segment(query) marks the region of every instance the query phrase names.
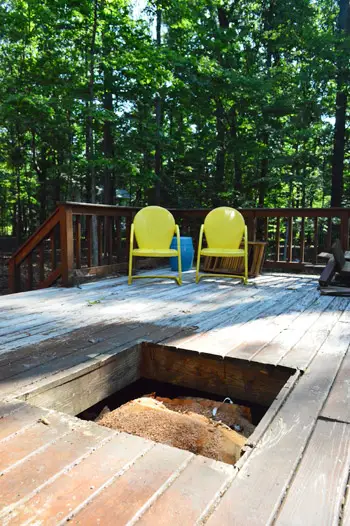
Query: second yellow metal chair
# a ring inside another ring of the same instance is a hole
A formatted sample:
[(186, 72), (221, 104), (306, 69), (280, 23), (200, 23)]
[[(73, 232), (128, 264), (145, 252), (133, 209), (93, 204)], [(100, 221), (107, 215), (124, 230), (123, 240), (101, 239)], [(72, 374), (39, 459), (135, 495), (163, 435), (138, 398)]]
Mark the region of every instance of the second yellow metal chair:
[[(221, 277), (242, 278), (245, 285), (248, 279), (248, 242), (247, 227), (245, 224), (243, 216), (235, 209), (228, 207), (220, 207), (211, 211), (206, 217), (204, 223), (201, 227), (198, 248), (196, 272), (196, 282), (198, 283), (202, 277)], [(200, 260), (201, 256), (214, 257), (244, 257), (244, 276), (240, 275), (224, 274), (199, 274)], [(203, 235), (205, 235), (208, 247), (202, 249)], [(243, 239), (244, 244), (243, 248), (240, 248)]]
[[(175, 224), (174, 216), (167, 210), (158, 206), (149, 206), (144, 208), (137, 213), (131, 226), (130, 241), (128, 284), (130, 285), (133, 279), (148, 278), (167, 278), (174, 279), (180, 286), (182, 282), (181, 255), (179, 226)], [(132, 267), (133, 257), (174, 257), (178, 256), (178, 276), (176, 277), (169, 275), (148, 275), (132, 276)], [(177, 249), (171, 249), (170, 245), (174, 235), (177, 237)], [(134, 238), (136, 238), (138, 248), (134, 248)]]

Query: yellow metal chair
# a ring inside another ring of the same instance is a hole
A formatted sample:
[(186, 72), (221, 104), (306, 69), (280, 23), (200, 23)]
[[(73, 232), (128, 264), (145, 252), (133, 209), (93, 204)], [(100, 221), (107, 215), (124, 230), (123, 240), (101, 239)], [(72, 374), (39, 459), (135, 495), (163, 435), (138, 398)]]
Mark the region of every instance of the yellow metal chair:
[[(133, 279), (148, 278), (165, 278), (174, 279), (180, 286), (182, 282), (181, 256), (180, 243), (180, 234), (178, 225), (175, 224), (174, 216), (167, 210), (158, 206), (149, 206), (141, 210), (137, 213), (131, 226), (130, 241), (128, 284), (130, 285)], [(132, 269), (133, 257), (175, 257), (178, 256), (178, 277), (167, 275), (148, 275), (132, 276)], [(177, 241), (177, 249), (171, 249), (170, 246), (173, 237), (176, 233)], [(136, 239), (138, 248), (134, 248), (134, 236)]]
[[(220, 207), (211, 211), (206, 217), (203, 225), (201, 226), (198, 247), (196, 273), (196, 284), (204, 277), (221, 277), (242, 278), (245, 285), (248, 279), (248, 242), (247, 227), (245, 224), (243, 216), (235, 209), (227, 207)], [(244, 276), (228, 274), (199, 274), (200, 260), (201, 256), (228, 257), (244, 257)], [(203, 234), (206, 237), (208, 248), (202, 248)], [(244, 241), (244, 248), (240, 248), (243, 239)]]

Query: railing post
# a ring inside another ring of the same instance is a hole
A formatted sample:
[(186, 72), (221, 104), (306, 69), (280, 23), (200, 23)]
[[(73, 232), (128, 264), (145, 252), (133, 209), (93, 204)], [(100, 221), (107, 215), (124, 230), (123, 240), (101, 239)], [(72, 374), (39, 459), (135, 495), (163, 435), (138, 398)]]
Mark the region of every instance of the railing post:
[(276, 219), (276, 226), (275, 245), (275, 261), (278, 262), (280, 261), (280, 219), (279, 215)]
[(62, 284), (67, 287), (72, 285), (72, 278), (74, 259), (73, 232), (73, 221), (72, 206), (60, 206), (60, 236), (61, 254), (62, 276)]
[(314, 219), (314, 250), (313, 261), (315, 265), (317, 263), (318, 249), (319, 228), (318, 218), (317, 215)]
[(125, 253), (125, 259), (128, 263), (129, 261), (129, 248), (130, 238), (131, 226), (133, 219), (132, 214), (131, 212), (130, 216), (127, 216), (126, 221), (126, 234)]
[(349, 250), (349, 212), (348, 210), (344, 210), (340, 215), (341, 216), (340, 237), (341, 244), (344, 251)]
[(14, 258), (11, 258), (9, 262), (9, 288), (11, 293), (21, 292), (20, 291), (20, 270), (18, 266), (16, 265), (15, 260)]
[(303, 215), (301, 222), (300, 242), (300, 258), (299, 258), (301, 263), (304, 263), (305, 259), (305, 218)]
[(256, 241), (256, 218), (254, 212), (251, 212), (247, 217), (248, 237), (249, 241)]

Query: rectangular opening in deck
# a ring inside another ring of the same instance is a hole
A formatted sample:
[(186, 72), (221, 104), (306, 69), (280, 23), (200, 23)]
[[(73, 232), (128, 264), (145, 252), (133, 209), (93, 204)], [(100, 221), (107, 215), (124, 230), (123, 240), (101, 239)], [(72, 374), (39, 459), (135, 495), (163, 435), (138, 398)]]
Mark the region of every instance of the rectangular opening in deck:
[[(236, 461), (252, 430), (254, 435), (259, 434), (259, 423), (263, 417), (267, 418), (271, 405), (295, 370), (283, 367), (259, 364), (229, 357), (223, 358), (219, 356), (172, 348), (145, 342), (133, 347), (105, 357), (62, 374), (57, 379), (26, 392), (21, 398), (36, 406), (56, 410), (85, 419), (98, 421), (103, 425), (142, 436), (197, 452), (197, 446), (178, 437), (173, 444), (168, 436), (173, 422), (169, 417), (169, 404), (177, 403), (178, 416), (174, 417), (174, 434), (192, 434), (192, 427), (186, 427), (189, 421), (184, 415), (192, 415), (193, 404), (188, 411), (182, 404), (194, 403), (200, 410), (200, 417), (192, 416), (202, 438), (196, 442), (204, 442), (204, 446), (198, 447), (199, 453), (216, 458), (216, 450), (212, 453), (205, 442), (223, 440), (230, 452), (231, 445), (226, 445), (226, 440), (232, 440), (232, 430), (245, 438), (241, 441), (238, 435), (237, 447), (230, 461), (230, 454), (226, 452), (219, 459), (232, 464)], [(140, 406), (136, 406), (137, 416), (124, 413), (118, 421), (118, 409), (124, 411), (127, 403), (135, 400), (147, 414), (138, 421)], [(225, 398), (232, 405), (230, 411), (236, 408), (240, 416), (235, 423), (235, 416), (226, 421), (228, 409), (222, 405)], [(160, 424), (156, 426), (156, 434), (147, 434), (145, 430), (153, 416), (160, 417)], [(163, 426), (165, 431), (159, 438), (159, 428)], [(100, 419), (108, 407), (107, 417)], [(208, 429), (202, 429), (202, 423), (207, 425)], [(244, 429), (248, 417), (250, 422)]]

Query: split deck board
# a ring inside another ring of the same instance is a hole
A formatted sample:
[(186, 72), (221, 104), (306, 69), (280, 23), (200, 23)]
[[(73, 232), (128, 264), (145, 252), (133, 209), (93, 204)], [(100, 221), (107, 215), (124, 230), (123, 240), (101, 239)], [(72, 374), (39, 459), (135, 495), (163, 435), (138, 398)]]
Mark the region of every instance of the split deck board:
[[(68, 520), (76, 524), (144, 524), (246, 524), (250, 526), (273, 524), (338, 524), (340, 514), (344, 525), (350, 524), (350, 502), (346, 492), (349, 470), (349, 388), (350, 298), (319, 297), (316, 279), (310, 276), (277, 274), (262, 276), (245, 287), (238, 282), (218, 278), (194, 284), (193, 273), (187, 273), (182, 287), (167, 281), (138, 281), (129, 288), (125, 278), (110, 279), (72, 289), (51, 289), (0, 297), (0, 472), (0, 523), (6, 525), (27, 523), (64, 524)], [(94, 368), (101, 359), (109, 362), (109, 355), (144, 341), (161, 345), (159, 349), (182, 347), (202, 353), (250, 360), (265, 367), (280, 365), (298, 370), (285, 385), (250, 441), (237, 466), (230, 466), (128, 435), (119, 434), (91, 423), (80, 423), (73, 417), (17, 401), (16, 396), (73, 375), (86, 366)]]

